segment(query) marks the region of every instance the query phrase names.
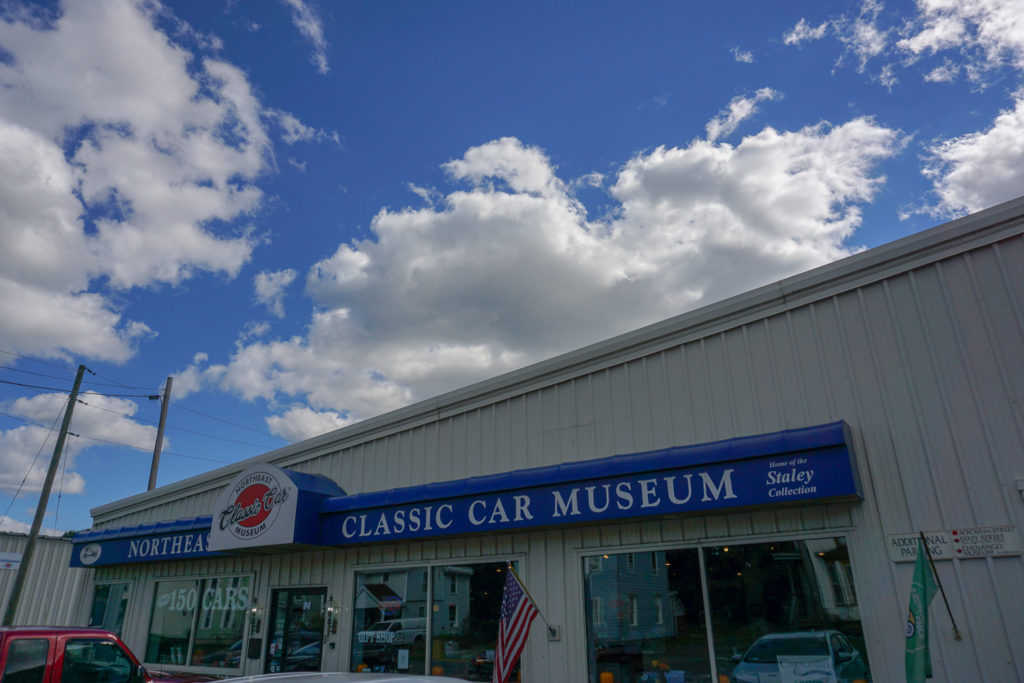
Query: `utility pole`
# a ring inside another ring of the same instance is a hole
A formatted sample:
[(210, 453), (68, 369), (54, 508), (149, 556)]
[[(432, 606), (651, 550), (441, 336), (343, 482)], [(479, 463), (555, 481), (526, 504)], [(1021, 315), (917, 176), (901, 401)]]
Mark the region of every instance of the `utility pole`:
[(157, 476), (168, 407), (172, 383), (173, 378), (169, 376), (166, 381), (165, 390), (162, 397), (161, 412), (158, 427), (151, 467), (147, 491), (155, 489)]
[(75, 404), (86, 367), (79, 365), (75, 381), (69, 397), (63, 421), (45, 479), (27, 543), (11, 592), (2, 624), (11, 627), (20, 600), (20, 596), (29, 567), (39, 532), (42, 524), (51, 490), (70, 424)]

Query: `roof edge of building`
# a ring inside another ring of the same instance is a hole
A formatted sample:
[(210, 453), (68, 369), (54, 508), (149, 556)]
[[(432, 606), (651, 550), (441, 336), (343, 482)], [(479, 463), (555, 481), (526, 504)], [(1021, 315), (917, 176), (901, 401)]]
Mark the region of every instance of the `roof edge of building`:
[(699, 308), (461, 388), (215, 470), (90, 509), (95, 524), (159, 505), (187, 490), (196, 493), (221, 487), (244, 468), (263, 461), (286, 467), (414, 426), (468, 410), (476, 406), (556, 383), (577, 374), (617, 364), (667, 348), (836, 295), (1024, 233), (1024, 196)]

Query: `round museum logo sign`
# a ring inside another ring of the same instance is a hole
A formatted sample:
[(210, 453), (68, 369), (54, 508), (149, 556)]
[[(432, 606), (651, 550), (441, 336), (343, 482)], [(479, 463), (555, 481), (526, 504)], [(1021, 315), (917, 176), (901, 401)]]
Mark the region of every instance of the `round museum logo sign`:
[(95, 563), (99, 560), (102, 550), (101, 545), (93, 543), (85, 545), (80, 552), (79, 559), (83, 565), (89, 566)]
[(261, 535), (272, 526), (279, 513), (280, 505), (288, 498), (288, 491), (271, 472), (255, 472), (246, 476), (234, 486), (230, 498), (232, 502), (220, 512), (219, 528), (240, 539), (252, 539)]

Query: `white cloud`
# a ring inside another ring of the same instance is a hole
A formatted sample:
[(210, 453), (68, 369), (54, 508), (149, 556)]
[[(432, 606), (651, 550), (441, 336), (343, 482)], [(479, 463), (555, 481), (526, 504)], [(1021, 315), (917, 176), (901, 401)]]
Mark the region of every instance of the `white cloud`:
[(354, 421), (345, 418), (333, 411), (315, 411), (300, 405), (294, 405), (280, 416), (272, 416), (267, 419), (268, 428), (273, 433), (289, 441), (296, 442), (339, 429)]
[[(846, 47), (846, 52), (856, 57), (859, 71), (864, 72), (869, 61), (883, 55), (901, 54), (905, 67), (919, 66), (924, 59), (942, 60), (940, 64), (917, 69), (927, 83), (951, 83), (962, 75), (977, 86), (985, 87), (996, 70), (1016, 70), (1016, 79), (1024, 69), (1024, 4), (1019, 0), (916, 0), (916, 15), (905, 21), (898, 31), (899, 39), (890, 45), (890, 38), (898, 33), (895, 28), (879, 26), (883, 8), (879, 0), (863, 0), (857, 18), (841, 17), (831, 22), (836, 34)], [(923, 172), (933, 183), (936, 201), (915, 210), (945, 217), (976, 211), (1021, 195), (1024, 182), (1024, 136), (1023, 91), (1019, 90), (1012, 96), (1012, 105), (1000, 113), (987, 129), (932, 143), (928, 148)], [(884, 65), (872, 79), (890, 90), (900, 81), (892, 63)], [(787, 43), (798, 43), (809, 35), (809, 26), (802, 20), (786, 39)]]
[[(5, 515), (0, 516), (0, 531), (25, 534), (30, 532), (32, 524), (27, 522), (21, 522)], [(63, 536), (64, 532), (53, 528), (41, 527), (40, 534), (44, 536), (59, 537)]]
[(200, 391), (205, 387), (218, 379), (219, 375), (211, 378), (208, 368), (204, 369), (202, 366), (206, 365), (209, 359), (208, 353), (199, 352), (194, 355), (191, 364), (184, 369), (173, 373), (173, 400), (179, 401), (191, 394)]
[[(222, 388), (287, 407), (268, 422), (276, 433), (297, 436), (346, 424), (667, 317), (851, 253), (845, 242), (860, 223), (859, 203), (869, 201), (884, 179), (873, 172), (878, 162), (899, 152), (904, 142), (900, 134), (861, 117), (835, 127), (826, 123), (796, 131), (763, 130), (732, 145), (699, 139), (684, 147), (660, 148), (634, 157), (609, 181), (611, 199), (619, 205), (610, 218), (593, 222), (543, 151), (508, 137), (475, 147), (443, 166), (458, 187), (431, 206), (379, 211), (370, 225), (375, 238), (344, 244), (308, 272), (306, 286), (317, 307), (306, 335), (239, 345), (229, 364), (200, 369)], [(307, 409), (294, 409), (295, 400), (304, 400)]]
[(960, 71), (960, 67), (952, 62), (952, 60), (946, 59), (943, 64), (934, 68), (925, 75), (925, 80), (929, 82), (942, 83), (954, 82)]
[(884, 7), (879, 0), (863, 0), (858, 16), (852, 19), (843, 17), (835, 21), (833, 25), (840, 40), (846, 47), (847, 51), (853, 54), (858, 59), (858, 70), (863, 72), (869, 60), (883, 53), (888, 46), (890, 29), (883, 29), (878, 26), (878, 17)]
[(268, 311), (280, 318), (284, 318), (284, 309), (283, 302), (286, 288), (295, 280), (297, 273), (292, 269), (273, 272), (269, 271), (263, 271), (257, 274), (254, 280), (254, 284), (257, 301), (267, 307)]
[(604, 175), (598, 172), (590, 172), (575, 179), (572, 183), (572, 187), (583, 187), (600, 188), (603, 184), (605, 179)]
[[(37, 492), (41, 490), (55, 443), (56, 431), (40, 425), (55, 425), (65, 409), (67, 396), (62, 394), (43, 394), (28, 398), (20, 398), (5, 405), (4, 411), (32, 423), (0, 432), (0, 489), (13, 491), (26, 479), (23, 491)], [(75, 407), (71, 431), (75, 433), (68, 436), (59, 481), (54, 484), (55, 491), (59, 486), (65, 494), (81, 493), (85, 487), (85, 480), (75, 469), (75, 460), (81, 451), (98, 440), (151, 451), (155, 442), (156, 430), (155, 426), (141, 424), (131, 419), (139, 407), (135, 402), (120, 398), (103, 396), (85, 391), (79, 397), (80, 404)], [(165, 438), (164, 444), (168, 449), (171, 443)]]
[(803, 42), (822, 39), (825, 35), (828, 28), (828, 22), (824, 22), (816, 27), (812, 27), (805, 19), (801, 18), (795, 27), (783, 37), (785, 45), (798, 45)]
[[(956, 52), (960, 61), (954, 64), (957, 72), (962, 67), (970, 79), (980, 82), (987, 71), (1007, 64), (1018, 70), (1024, 70), (1024, 7), (1019, 0), (971, 0), (967, 1), (935, 0), (917, 0), (919, 15), (907, 27), (905, 37), (897, 42), (898, 48), (916, 57), (950, 51)], [(946, 68), (942, 73), (951, 73), (954, 69)]]
[(892, 92), (893, 87), (900, 81), (895, 74), (893, 65), (887, 64), (882, 69), (876, 79), (884, 87), (890, 92)]
[(1001, 112), (987, 130), (977, 132), (934, 143), (929, 148), (929, 156), (924, 172), (934, 183), (939, 202), (927, 210), (940, 215), (957, 215), (976, 211), (1019, 196), (1024, 188), (1024, 89), (1015, 94), (1013, 107)]
[(435, 205), (438, 200), (439, 200), (440, 196), (436, 189), (432, 188), (426, 188), (418, 186), (413, 183), (407, 183), (407, 187), (409, 191), (421, 198), (426, 204)]
[(280, 130), (282, 139), (286, 144), (292, 145), (298, 142), (332, 142), (337, 145), (341, 144), (340, 135), (335, 131), (329, 132), (309, 126), (300, 121), (294, 114), (281, 110), (271, 109), (264, 112), (267, 118), (277, 124)]
[(326, 75), (329, 71), (327, 56), (327, 43), (324, 34), (323, 25), (317, 13), (303, 0), (281, 0), (292, 9), (292, 20), (294, 25), (313, 48), (313, 54), (311, 59), (320, 74)]
[(733, 47), (731, 50), (735, 61), (742, 63), (752, 63), (755, 61), (752, 52), (742, 50), (738, 47)]
[(262, 125), (262, 110), (241, 70), (218, 60), (197, 58), (153, 26), (162, 8), (118, 0), (69, 0), (45, 27), (24, 8), (0, 21), (0, 42), (11, 58), (0, 62), (0, 243), (0, 303), (0, 308), (22, 303), (19, 315), (5, 315), (0, 337), (5, 347), (46, 356), (77, 355), (120, 362), (131, 356), (139, 337), (151, 334), (145, 323), (126, 319), (118, 309), (119, 290), (182, 282), (199, 271), (220, 272), (232, 278), (249, 258), (258, 238), (230, 226), (259, 208), (263, 196), (253, 182), (269, 167), (269, 141)]
[(765, 87), (758, 90), (752, 98), (738, 96), (733, 98), (726, 109), (724, 109), (713, 119), (706, 126), (709, 141), (713, 142), (734, 132), (741, 122), (756, 113), (758, 103), (767, 100), (774, 100), (780, 98), (780, 93), (770, 88)]
[(265, 321), (253, 321), (246, 324), (239, 336), (239, 339), (244, 340), (252, 339), (266, 335), (270, 329), (269, 323)]

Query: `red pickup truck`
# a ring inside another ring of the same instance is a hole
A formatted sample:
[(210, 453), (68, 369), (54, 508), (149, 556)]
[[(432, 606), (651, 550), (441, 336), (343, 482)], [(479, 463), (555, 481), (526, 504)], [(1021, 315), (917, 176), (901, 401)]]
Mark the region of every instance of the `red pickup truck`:
[(0, 683), (176, 683), (179, 679), (171, 675), (147, 671), (122, 641), (113, 633), (97, 629), (54, 627), (0, 627)]

